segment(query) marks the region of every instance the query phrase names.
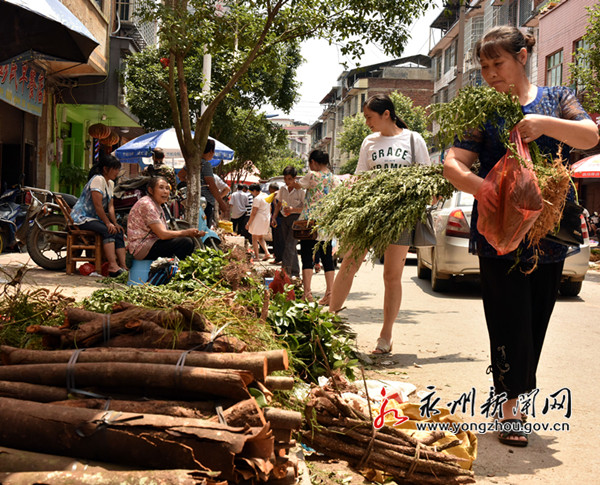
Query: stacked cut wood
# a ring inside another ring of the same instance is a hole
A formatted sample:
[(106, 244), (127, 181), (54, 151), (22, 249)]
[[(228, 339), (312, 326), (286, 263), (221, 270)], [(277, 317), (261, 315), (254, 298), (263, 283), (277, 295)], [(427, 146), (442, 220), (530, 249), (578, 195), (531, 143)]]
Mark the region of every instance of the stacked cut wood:
[[(295, 443), (291, 434), (301, 426), (301, 413), (260, 406), (249, 391), (250, 387), (261, 391), (269, 404), (274, 390), (292, 389), (294, 378), (269, 375), (276, 371), (288, 369), (286, 350), (258, 352), (238, 352), (246, 346), (237, 339), (215, 335), (211, 325), (200, 315), (179, 307), (172, 311), (159, 311), (123, 304), (118, 306), (107, 324), (105, 315), (74, 308), (67, 309), (64, 327), (37, 327), (32, 330), (50, 337), (44, 340), (47, 345), (66, 347), (78, 345), (78, 350), (27, 350), (0, 345), (0, 446), (29, 451), (119, 464), (138, 470), (188, 470), (199, 483), (242, 483), (249, 481), (292, 483), (297, 475), (297, 465), (288, 455)], [(211, 351), (180, 350), (206, 344)], [(168, 330), (175, 320), (183, 331)], [(0, 468), (0, 472), (26, 471)], [(126, 342), (132, 347), (119, 347)], [(141, 348), (145, 343), (152, 348)]]
[(428, 438), (419, 440), (396, 428), (385, 425), (379, 429), (375, 428), (371, 419), (358, 410), (346, 403), (339, 393), (322, 387), (316, 387), (311, 390), (305, 410), (305, 417), (311, 428), (301, 434), (305, 442), (325, 455), (345, 460), (356, 468), (382, 470), (400, 484), (441, 484), (445, 485), (475, 483), (473, 472), (460, 467), (459, 463), (461, 459), (441, 452), (446, 448), (457, 445), (457, 441), (446, 446), (435, 446), (436, 442), (445, 436), (443, 432), (432, 432)]

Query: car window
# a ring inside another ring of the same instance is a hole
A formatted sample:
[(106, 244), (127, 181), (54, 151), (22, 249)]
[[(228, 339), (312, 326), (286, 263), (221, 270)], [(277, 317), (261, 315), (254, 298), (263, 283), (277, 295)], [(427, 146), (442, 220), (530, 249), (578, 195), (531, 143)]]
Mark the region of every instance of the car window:
[(469, 193), (464, 192), (460, 192), (458, 193), (457, 202), (457, 206), (460, 207), (472, 207), (474, 200), (474, 195)]

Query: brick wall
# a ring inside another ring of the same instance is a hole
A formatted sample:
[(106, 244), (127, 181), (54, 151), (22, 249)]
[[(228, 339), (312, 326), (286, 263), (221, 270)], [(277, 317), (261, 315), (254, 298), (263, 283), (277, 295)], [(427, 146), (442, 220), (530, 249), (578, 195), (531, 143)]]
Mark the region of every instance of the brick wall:
[(425, 107), (430, 104), (433, 93), (434, 81), (430, 80), (386, 79), (382, 78), (370, 78), (367, 98), (376, 94), (387, 94), (393, 91), (398, 91), (413, 100), (414, 105)]
[(573, 60), (573, 44), (584, 35), (587, 24), (587, 13), (585, 6), (591, 3), (587, 0), (563, 0), (560, 4), (541, 16), (539, 24), (538, 51), (538, 68), (537, 85), (546, 85), (546, 58), (562, 49), (563, 53), (563, 69), (562, 84), (569, 84), (570, 76), (568, 66)]

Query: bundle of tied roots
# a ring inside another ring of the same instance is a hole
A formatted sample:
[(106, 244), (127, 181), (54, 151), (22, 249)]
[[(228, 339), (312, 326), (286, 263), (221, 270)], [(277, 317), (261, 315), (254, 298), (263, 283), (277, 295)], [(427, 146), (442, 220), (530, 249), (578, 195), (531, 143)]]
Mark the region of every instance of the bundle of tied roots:
[(398, 240), (403, 231), (414, 228), (417, 222), (424, 219), (426, 208), (436, 196), (450, 197), (454, 189), (450, 183), (443, 178), (441, 165), (426, 166), (414, 165), (395, 169), (379, 169), (365, 172), (340, 185), (327, 195), (311, 215), (316, 221), (320, 233), (327, 240), (338, 239), (342, 254), (351, 248), (356, 257), (372, 247), (374, 256), (381, 256), (389, 245)]
[(517, 98), (506, 93), (501, 93), (490, 87), (464, 87), (451, 102), (431, 106), (431, 117), (441, 126), (437, 136), (441, 147), (451, 146), (455, 137), (462, 139), (465, 134), (478, 130), (488, 121), (497, 127), (506, 147), (511, 150), (525, 168), (533, 170), (543, 201), (542, 211), (527, 234), (528, 244), (537, 250), (542, 239), (550, 233), (555, 233), (558, 228), (571, 183), (570, 174), (560, 154), (553, 160), (540, 154), (539, 148), (535, 142), (529, 143), (531, 162), (521, 159), (517, 154), (516, 146), (509, 141), (509, 133), (524, 116)]

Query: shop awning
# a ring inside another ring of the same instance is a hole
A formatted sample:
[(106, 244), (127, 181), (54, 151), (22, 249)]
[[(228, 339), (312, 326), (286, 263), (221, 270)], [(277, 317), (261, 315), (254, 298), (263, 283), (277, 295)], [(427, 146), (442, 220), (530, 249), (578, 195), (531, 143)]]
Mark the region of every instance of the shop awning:
[(0, 5), (0, 63), (15, 58), (23, 59), (30, 58), (40, 58), (85, 63), (93, 50), (100, 44), (80, 20), (65, 6), (58, 0), (1, 0)]

